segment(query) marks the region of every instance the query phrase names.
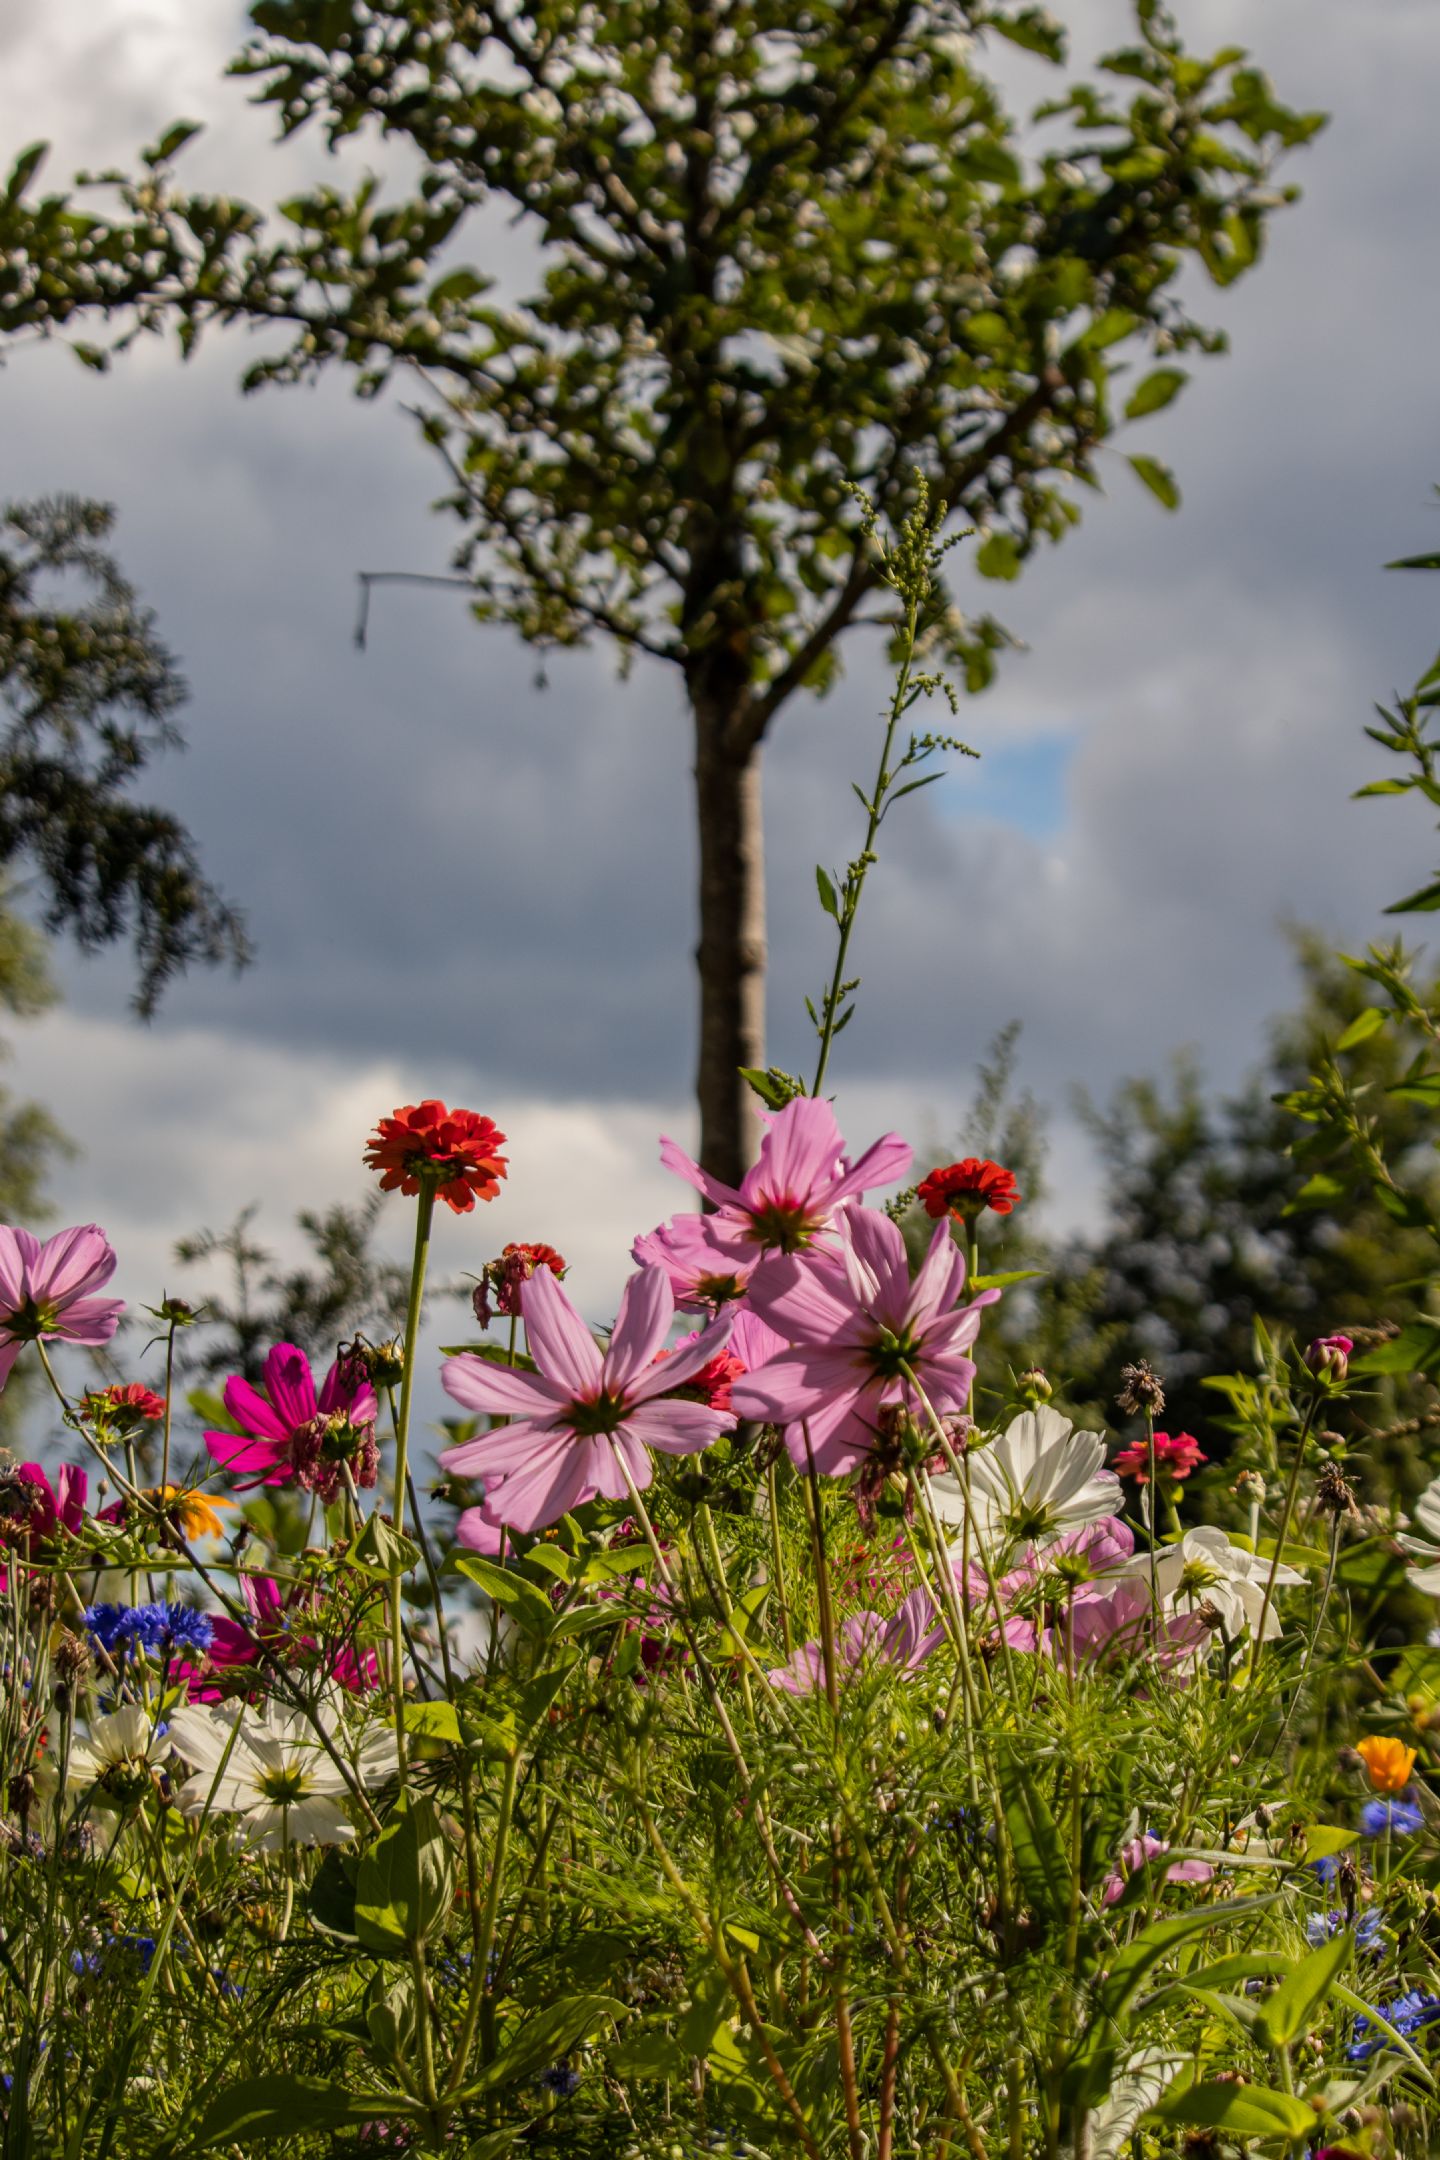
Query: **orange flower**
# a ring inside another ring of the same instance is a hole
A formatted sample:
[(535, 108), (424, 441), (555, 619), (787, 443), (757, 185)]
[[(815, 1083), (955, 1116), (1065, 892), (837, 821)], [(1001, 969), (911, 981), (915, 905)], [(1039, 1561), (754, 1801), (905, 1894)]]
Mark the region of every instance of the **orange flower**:
[(418, 1105), (404, 1106), (381, 1120), (366, 1146), (366, 1166), (381, 1172), (381, 1189), (416, 1196), (425, 1182), (456, 1213), (473, 1211), (476, 1199), (493, 1200), (508, 1166), (499, 1150), (506, 1139), (489, 1118), (464, 1109), (450, 1109), (437, 1099), (428, 1099)]
[(236, 1503), (223, 1497), (206, 1495), (194, 1490), (184, 1490), (171, 1484), (149, 1489), (147, 1497), (162, 1504), (167, 1514), (186, 1538), (208, 1535), (223, 1535), (225, 1526), (218, 1510), (232, 1508)]
[(1364, 1761), (1371, 1785), (1376, 1792), (1387, 1794), (1399, 1794), (1409, 1784), (1416, 1759), (1416, 1750), (1393, 1738), (1373, 1735), (1358, 1741), (1356, 1751)]

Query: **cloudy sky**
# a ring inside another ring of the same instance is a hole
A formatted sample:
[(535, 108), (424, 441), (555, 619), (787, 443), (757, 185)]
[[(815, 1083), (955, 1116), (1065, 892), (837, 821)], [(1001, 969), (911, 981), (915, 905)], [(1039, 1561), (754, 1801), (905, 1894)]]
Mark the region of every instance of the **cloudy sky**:
[[(179, 1284), (173, 1237), (259, 1200), (264, 1230), (284, 1249), (295, 1209), (358, 1195), (364, 1132), (393, 1103), (433, 1092), (487, 1110), (512, 1137), (512, 1181), (479, 1226), (448, 1226), (442, 1261), (476, 1267), (508, 1237), (545, 1237), (572, 1256), (577, 1290), (597, 1317), (614, 1301), (631, 1236), (681, 1200), (654, 1160), (658, 1128), (691, 1137), (691, 840), (686, 737), (675, 684), (658, 668), (619, 684), (604, 652), (552, 661), (538, 689), (533, 658), (504, 630), (477, 630), (452, 594), (389, 589), (378, 596), (367, 654), (351, 643), (357, 569), (443, 569), (453, 534), (427, 511), (440, 482), (399, 414), (354, 404), (339, 386), (239, 397), (243, 341), (232, 337), (184, 368), (157, 343), (98, 380), (57, 348), (16, 352), (0, 377), (7, 496), (75, 489), (118, 505), (120, 553), (186, 663), (191, 748), (151, 782), (193, 827), (215, 880), (248, 909), (259, 958), (247, 976), (184, 983), (148, 1031), (126, 1017), (127, 968), (63, 957), (64, 1008), (14, 1035), (13, 1084), (50, 1102), (84, 1153), (57, 1181), (66, 1214), (108, 1224), (132, 1295)], [(1248, 42), (1290, 103), (1333, 113), (1332, 127), (1292, 166), (1305, 200), (1279, 218), (1261, 271), (1206, 305), (1234, 345), (1132, 443), (1173, 463), (1186, 499), (1168, 519), (1122, 464), (1073, 537), (1007, 588), (960, 580), (962, 602), (995, 608), (1028, 645), (960, 724), (984, 755), (898, 814), (858, 941), (862, 1004), (835, 1070), (843, 1124), (858, 1143), (889, 1122), (919, 1134), (953, 1131), (996, 1028), (1022, 1021), (1024, 1079), (1054, 1108), (1056, 1215), (1083, 1220), (1094, 1179), (1066, 1101), (1195, 1044), (1216, 1086), (1239, 1079), (1292, 988), (1282, 922), (1311, 921), (1351, 945), (1381, 931), (1377, 909), (1433, 867), (1427, 826), (1411, 809), (1347, 802), (1376, 764), (1360, 733), (1372, 699), (1412, 680), (1440, 640), (1440, 586), (1379, 567), (1438, 539), (1440, 303), (1435, 217), (1440, 37), (1431, 0), (1190, 0), (1179, 10), (1193, 46)], [(49, 136), (53, 178), (130, 155), (176, 115), (206, 120), (192, 178), (267, 202), (317, 162), (313, 148), (274, 150), (241, 85), (219, 80), (242, 14), (219, 0), (0, 0), (0, 158)], [(801, 1000), (829, 957), (810, 874), (856, 844), (849, 778), (871, 772), (883, 672), (857, 647), (840, 691), (783, 716), (766, 769), (773, 935), (772, 1057), (805, 1062)], [(1077, 64), (1124, 35), (1125, 10), (1111, 0), (1068, 0)]]

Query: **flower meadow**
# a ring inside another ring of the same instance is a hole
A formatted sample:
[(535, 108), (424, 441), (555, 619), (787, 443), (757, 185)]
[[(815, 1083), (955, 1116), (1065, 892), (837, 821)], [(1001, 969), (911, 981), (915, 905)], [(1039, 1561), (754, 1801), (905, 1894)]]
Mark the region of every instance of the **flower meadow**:
[[(0, 1227), (0, 1380), (26, 1369), (48, 1390), (46, 1459), (0, 1465), (5, 1690), (0, 1708), (0, 2098), (4, 2159), (276, 2154), (806, 2156), (806, 2160), (1153, 2160), (1255, 2152), (1323, 2160), (1420, 2160), (1440, 2143), (1440, 1806), (1440, 1477), (1405, 1517), (1371, 1497), (1346, 1435), (1350, 1404), (1391, 1387), (1435, 1346), (1350, 1331), (1329, 1311), (1293, 1342), (1257, 1327), (1253, 1371), (1217, 1377), (1214, 1432), (1168, 1430), (1163, 1373), (1132, 1355), (1102, 1431), (1067, 1414), (1064, 1374), (980, 1366), (986, 1331), (1024, 1276), (986, 1266), (995, 1224), (1027, 1205), (1016, 1175), (995, 1161), (921, 1162), (900, 1134), (856, 1135), (821, 1086), (845, 1016), (844, 952), (894, 780), (938, 743), (895, 732), (928, 683), (905, 660), (895, 690), (862, 855), (819, 890), (842, 954), (818, 1008), (815, 1082), (758, 1072), (754, 1166), (730, 1187), (662, 1137), (677, 1210), (662, 1224), (616, 1226), (635, 1266), (608, 1326), (579, 1309), (561, 1251), (536, 1241), (487, 1251), (483, 1212), (507, 1178), (506, 1138), (489, 1116), (429, 1099), (382, 1116), (355, 1148), (414, 1234), (404, 1332), (353, 1336), (321, 1361), (283, 1340), (215, 1393), (183, 1389), (184, 1345), (205, 1314), (166, 1297), (124, 1332), (104, 1229)], [(444, 1430), (419, 1427), (420, 1322), (437, 1225), (475, 1280), (472, 1336), (443, 1350)], [(885, 562), (915, 639), (936, 529), (924, 507)]]

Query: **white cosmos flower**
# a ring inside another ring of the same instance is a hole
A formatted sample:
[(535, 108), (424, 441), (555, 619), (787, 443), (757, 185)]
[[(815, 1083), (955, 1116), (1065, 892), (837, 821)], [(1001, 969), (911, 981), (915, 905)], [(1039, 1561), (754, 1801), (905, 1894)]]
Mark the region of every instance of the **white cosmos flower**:
[[(972, 1511), (971, 1535), (993, 1553), (1004, 1553), (1023, 1542), (1043, 1545), (1072, 1530), (1120, 1512), (1122, 1490), (1115, 1474), (1103, 1468), (1105, 1441), (1100, 1435), (1075, 1432), (1069, 1420), (1047, 1405), (1020, 1414), (994, 1444), (968, 1456)], [(965, 1488), (951, 1472), (931, 1479), (941, 1523), (964, 1532)], [(951, 1548), (953, 1557), (961, 1556), (963, 1536)]]
[(291, 1843), (344, 1843), (357, 1834), (342, 1804), (349, 1787), (315, 1729), (318, 1720), (365, 1787), (393, 1772), (396, 1760), (393, 1734), (376, 1732), (352, 1750), (334, 1707), (322, 1702), (308, 1715), (268, 1701), (258, 1710), (233, 1704), (178, 1709), (170, 1719), (170, 1740), (195, 1773), (178, 1792), (182, 1811), (195, 1816), (209, 1809), (239, 1815), (242, 1838), (254, 1849), (273, 1851)]
[[(1188, 1530), (1178, 1544), (1161, 1548), (1155, 1557), (1156, 1586), (1165, 1612), (1191, 1614), (1208, 1602), (1219, 1613), (1225, 1634), (1232, 1640), (1258, 1627), (1273, 1560), (1231, 1544), (1224, 1531), (1209, 1524)], [(1151, 1561), (1149, 1553), (1135, 1553), (1124, 1572), (1149, 1581)], [(1297, 1585), (1305, 1579), (1301, 1573), (1281, 1563), (1275, 1570), (1274, 1588)], [(1273, 1597), (1265, 1614), (1264, 1639), (1269, 1640), (1282, 1632)]]
[(1440, 1595), (1440, 1477), (1436, 1477), (1419, 1497), (1414, 1506), (1413, 1522), (1425, 1534), (1419, 1537), (1401, 1533), (1399, 1542), (1403, 1549), (1425, 1563), (1411, 1572), (1409, 1582), (1414, 1589), (1429, 1595)]
[(168, 1731), (141, 1705), (127, 1704), (114, 1711), (91, 1719), (88, 1737), (72, 1737), (66, 1767), (66, 1785), (87, 1788), (93, 1807), (123, 1810), (151, 1786), (158, 1765), (170, 1751), (171, 1741)]

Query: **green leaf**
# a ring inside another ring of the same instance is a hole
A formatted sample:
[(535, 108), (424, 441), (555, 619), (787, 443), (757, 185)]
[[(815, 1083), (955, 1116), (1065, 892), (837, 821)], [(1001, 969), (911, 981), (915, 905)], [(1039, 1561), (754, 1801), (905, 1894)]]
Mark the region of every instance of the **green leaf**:
[(1365, 1042), (1385, 1025), (1388, 1015), (1382, 1008), (1372, 1006), (1364, 1009), (1345, 1030), (1335, 1045), (1336, 1053), (1347, 1051)]
[(792, 1100), (805, 1094), (806, 1090), (802, 1082), (776, 1068), (766, 1070), (740, 1067), (739, 1075), (771, 1110), (781, 1110)]
[(993, 1274), (978, 1274), (968, 1279), (968, 1289), (973, 1292), (1006, 1287), (1018, 1282), (1043, 1276), (1048, 1271), (1036, 1269), (1019, 1269)]
[(1079, 348), (1093, 351), (1105, 349), (1129, 336), (1138, 326), (1139, 318), (1129, 310), (1112, 308), (1104, 311), (1077, 340)]
[(1387, 563), (1383, 566), (1388, 569), (1422, 569), (1429, 570), (1440, 569), (1440, 553), (1432, 553), (1397, 559)]
[(1146, 455), (1135, 454), (1128, 457), (1128, 462), (1138, 477), (1166, 509), (1175, 510), (1180, 506), (1181, 498), (1180, 490), (1170, 469), (1159, 461)]
[(528, 2082), (604, 2023), (616, 2021), (623, 2007), (613, 1999), (603, 1995), (584, 1994), (563, 1998), (530, 2017), (476, 2078), (456, 2097), (463, 2102), (473, 2102)]
[(1019, 577), (1021, 566), (1021, 554), (1019, 544), (1011, 534), (997, 529), (989, 534), (976, 551), (973, 559), (975, 569), (984, 577), (1010, 582)]
[(1350, 1374), (1363, 1376), (1390, 1373), (1408, 1373), (1440, 1371), (1440, 1325), (1415, 1321), (1402, 1328), (1399, 1335), (1350, 1359)]
[(1287, 2048), (1306, 2035), (1321, 2015), (1332, 1984), (1348, 1960), (1353, 1942), (1348, 1930), (1343, 1929), (1298, 1964), (1285, 1981), (1264, 2003), (1259, 2020), (1259, 2030), (1263, 2043), (1277, 2050)]
[(184, 2142), (187, 2150), (268, 2137), (293, 2137), (305, 2131), (327, 2132), (380, 2119), (415, 2119), (416, 2105), (403, 2093), (354, 2094), (327, 2080), (282, 2073), (248, 2078), (218, 2094)]
[(1069, 1858), (1052, 1812), (1029, 1771), (1017, 1763), (1010, 1772), (1018, 1791), (1005, 1810), (1005, 1820), (1014, 1854), (1016, 1868), (1027, 1897), (1039, 1915), (1056, 1920), (1067, 1910), (1070, 1879)]
[(1256, 2085), (1212, 2082), (1171, 2089), (1149, 2114), (1152, 2120), (1218, 2129), (1240, 2137), (1280, 2138), (1293, 2142), (1318, 2127), (1316, 2111), (1295, 2096)]
[(456, 1863), (433, 1800), (404, 1794), (378, 1836), (361, 1855), (357, 1872), (355, 1913), (356, 1933), (363, 1947), (385, 1955), (406, 1955), (425, 1941), (452, 1909), (456, 1884)]
[(453, 1704), (445, 1700), (428, 1700), (405, 1703), (403, 1711), (404, 1728), (423, 1737), (458, 1745), (462, 1741), (458, 1717)]
[(817, 865), (815, 871), (816, 884), (822, 909), (832, 918), (839, 920), (839, 903), (833, 882), (822, 866)]
[(1359, 1833), (1333, 1825), (1316, 1824), (1308, 1826), (1305, 1831), (1305, 1852), (1307, 1860), (1312, 1860), (1331, 1857), (1347, 1849), (1356, 1842)]
[(1407, 912), (1430, 912), (1440, 909), (1440, 880), (1411, 894), (1401, 901), (1393, 904), (1382, 910), (1386, 915)]
[(517, 1350), (513, 1354), (498, 1342), (483, 1341), (441, 1346), (440, 1354), (445, 1357), (468, 1355), (496, 1365), (533, 1372), (537, 1369), (534, 1359), (525, 1353)]
[(170, 162), (186, 144), (203, 130), (203, 123), (182, 121), (172, 125), (155, 143), (141, 153), (143, 162), (152, 169)]
[(547, 1634), (554, 1621), (554, 1611), (543, 1591), (511, 1570), (481, 1556), (468, 1553), (454, 1557), (452, 1564), (457, 1571), (476, 1583), (494, 1603), (511, 1610), (528, 1633)]
[(18, 201), (49, 153), (49, 142), (39, 141), (29, 146), (19, 154), (11, 171), (5, 191), (5, 199), (12, 203)]
[(345, 1564), (369, 1575), (387, 1579), (399, 1577), (414, 1568), (421, 1558), (420, 1547), (395, 1529), (377, 1510), (371, 1513), (353, 1544), (349, 1546), (344, 1556)]
[(1171, 403), (1189, 379), (1186, 371), (1176, 368), (1160, 368), (1144, 378), (1131, 395), (1124, 408), (1125, 417), (1133, 421), (1163, 409)]

